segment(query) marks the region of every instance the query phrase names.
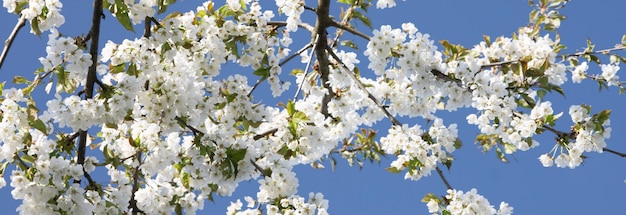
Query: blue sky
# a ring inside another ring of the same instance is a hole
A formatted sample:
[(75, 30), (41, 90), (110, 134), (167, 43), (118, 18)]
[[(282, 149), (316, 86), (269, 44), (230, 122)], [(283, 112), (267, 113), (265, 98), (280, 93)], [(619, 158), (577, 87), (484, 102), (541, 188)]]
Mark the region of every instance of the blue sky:
[[(545, 168), (537, 161), (538, 156), (549, 151), (554, 144), (553, 137), (547, 133), (538, 138), (542, 145), (527, 152), (519, 152), (510, 157), (511, 163), (501, 163), (493, 152), (485, 154), (472, 142), (479, 130), (464, 123), (465, 115), (471, 111), (465, 110), (458, 113), (442, 115), (446, 123), (459, 123), (459, 135), (465, 146), (454, 153), (456, 159), (451, 170), (444, 173), (454, 188), (464, 190), (477, 188), (479, 193), (489, 199), (493, 206), (504, 200), (514, 207), (516, 214), (622, 214), (626, 209), (624, 202), (626, 198), (626, 159), (607, 153), (590, 153), (583, 165), (575, 169)], [(322, 192), (330, 202), (329, 213), (334, 214), (427, 214), (426, 205), (419, 200), (427, 193), (445, 194), (445, 187), (436, 173), (419, 181), (405, 181), (402, 174), (391, 174), (384, 170), (392, 159), (384, 159), (381, 164), (366, 164), (363, 169), (348, 166), (340, 159), (335, 173), (329, 169), (315, 170), (307, 166), (295, 167), (300, 182), (299, 193), (305, 197), (310, 192)], [(426, 1), (410, 0), (405, 2), (397, 1), (398, 7), (383, 10), (371, 9), (369, 14), (375, 29), (386, 23), (398, 28), (402, 22), (413, 22), (421, 32), (430, 34), (433, 41), (444, 40), (470, 47), (482, 40), (482, 35), (488, 35), (494, 38), (501, 35), (510, 36), (518, 27), (527, 25), (530, 8), (525, 0), (500, 1), (496, 0), (482, 0), (464, 1), (460, 0)], [(613, 47), (626, 31), (626, 16), (622, 11), (626, 6), (624, 1), (599, 0), (595, 1), (572, 1), (560, 12), (568, 17), (559, 29), (563, 43), (568, 46), (565, 53), (572, 53), (584, 49), (586, 39), (590, 37), (598, 49)], [(594, 112), (604, 109), (613, 109), (611, 125), (613, 129), (612, 137), (607, 142), (609, 148), (626, 153), (626, 121), (626, 100), (615, 87), (598, 93), (597, 84), (590, 80), (573, 86), (570, 79), (565, 87), (566, 97), (558, 95), (550, 96), (556, 113), (567, 112), (568, 105), (585, 103), (591, 105)], [(40, 66), (37, 58), (45, 55), (46, 34), (40, 38), (28, 33), (27, 25), (18, 36), (0, 73), (0, 80), (9, 82), (16, 73), (31, 79), (32, 72)], [(86, 33), (90, 26), (92, 2), (88, 1), (66, 1), (62, 12), (66, 18), (66, 23), (60, 30), (63, 34), (75, 36)], [(255, 196), (259, 186), (256, 181), (243, 182), (233, 197), (217, 197), (214, 203), (207, 202), (203, 213), (223, 214), (228, 203), (246, 195)], [(101, 44), (110, 39), (116, 42), (141, 36), (141, 28), (137, 28), (136, 35), (126, 30), (108, 13), (103, 25)], [(0, 38), (4, 41), (16, 22), (17, 16), (6, 13), (4, 7), (0, 13)], [(9, 185), (0, 190), (0, 207), (10, 214), (19, 203), (11, 198)], [(170, 9), (183, 11), (194, 10), (199, 1), (185, 0)], [(382, 133), (388, 129), (388, 123), (378, 123), (375, 128)], [(296, 33), (292, 50), (300, 49)], [(599, 67), (592, 65), (589, 73), (599, 73)], [(366, 58), (362, 58), (360, 68), (364, 70), (367, 64)], [(264, 9), (275, 9), (274, 4), (265, 4)], [(313, 6), (318, 1), (307, 0), (307, 6)], [(287, 67), (304, 66), (291, 62)], [(569, 124), (569, 117), (563, 117), (562, 121)], [(256, 95), (261, 100), (267, 100), (260, 95)], [(8, 182), (8, 171), (4, 177)], [(309, 41), (309, 36), (301, 40)]]

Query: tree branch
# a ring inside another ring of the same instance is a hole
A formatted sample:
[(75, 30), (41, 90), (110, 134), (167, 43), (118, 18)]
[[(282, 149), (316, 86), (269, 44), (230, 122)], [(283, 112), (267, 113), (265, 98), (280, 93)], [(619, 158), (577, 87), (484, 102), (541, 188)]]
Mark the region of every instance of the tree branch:
[(355, 75), (339, 58), (334, 52), (327, 47), (328, 51), (333, 58), (339, 63), (344, 70), (346, 70), (346, 74), (355, 82), (360, 89), (367, 93), (368, 97), (371, 100), (375, 103), (377, 107), (383, 111), (383, 112), (392, 123), (392, 124), (397, 125), (402, 125), (402, 123), (395, 118), (391, 113), (389, 113), (387, 109), (379, 102), (377, 98), (370, 93), (362, 83)]
[[(96, 69), (98, 64), (98, 46), (100, 30), (100, 25), (102, 17), (102, 8), (103, 0), (95, 0), (94, 3), (91, 31), (89, 32), (91, 44), (90, 45), (90, 52), (92, 64), (89, 68), (86, 81), (85, 88), (85, 95), (84, 100), (92, 99), (93, 97), (94, 85), (97, 79), (96, 73)], [(77, 159), (76, 163), (82, 165), (84, 164), (86, 151), (86, 145), (88, 132), (85, 130), (79, 130), (79, 140), (77, 154)], [(80, 183), (80, 180), (74, 180), (74, 183)]]
[[(346, 12), (345, 11), (343, 18), (342, 16), (341, 24), (347, 24), (352, 16), (354, 10), (356, 6), (354, 5), (350, 6)], [(334, 37), (332, 44), (330, 46), (331, 48), (335, 48), (337, 46), (338, 42), (338, 41), (343, 34), (344, 30), (340, 28), (336, 31), (335, 35), (335, 39)]]
[(350, 27), (345, 24), (342, 23), (332, 22), (332, 26), (349, 32), (353, 34), (369, 41), (370, 39), (371, 38), (367, 35)]
[(452, 190), (453, 189), (452, 187), (443, 174), (442, 170), (437, 166), (436, 169), (437, 172), (440, 177), (448, 190)]
[[(297, 98), (300, 92), (308, 74), (310, 68), (310, 64), (312, 60), (313, 56), (314, 53), (312, 51), (311, 54), (306, 65), (304, 75), (302, 80), (300, 84), (299, 82), (298, 88), (294, 96), (293, 100), (295, 101)], [(314, 50), (316, 50), (317, 42), (319, 39), (318, 35), (317, 34), (313, 43), (315, 43), (314, 44), (312, 48)]]
[(616, 155), (620, 157), (626, 157), (626, 153), (623, 153), (612, 150), (608, 148), (603, 148), (603, 151), (605, 151)]
[[(295, 53), (286, 58), (281, 62), (279, 64), (281, 67), (288, 62), (305, 51), (313, 46), (313, 43), (309, 43)], [(260, 83), (267, 79), (267, 77), (263, 77), (263, 78), (258, 79), (250, 91), (247, 95), (249, 97), (250, 97), (253, 91), (257, 88)]]
[(199, 134), (201, 135), (205, 135), (203, 134), (205, 133), (197, 129), (192, 126), (188, 125), (183, 119), (177, 116), (176, 115), (175, 120), (176, 120), (183, 125), (191, 130), (194, 135), (195, 136)]
[[(287, 22), (283, 21), (268, 21), (267, 24), (270, 25), (274, 26), (283, 27), (287, 25)], [(298, 24), (298, 27), (305, 29), (310, 32), (315, 32), (313, 27), (310, 25), (306, 23), (300, 23), (302, 24)]]
[(7, 39), (4, 44), (4, 48), (0, 56), (0, 68), (2, 68), (3, 63), (12, 45), (13, 41), (20, 29), (24, 26), (25, 26), (25, 20), (26, 20), (24, 15), (21, 15), (20, 18), (16, 24), (14, 28)]
[(266, 137), (270, 135), (273, 135), (276, 131), (277, 133), (277, 130), (279, 129), (276, 128), (272, 129), (268, 131), (258, 134), (256, 134), (253, 138), (254, 140), (258, 140), (264, 137)]
[(330, 114), (328, 112), (328, 104), (332, 99), (335, 95), (329, 82), (329, 75), (330, 71), (329, 69), (330, 63), (328, 59), (328, 54), (326, 51), (326, 47), (328, 46), (327, 35), (327, 29), (333, 22), (330, 18), (329, 12), (330, 2), (329, 0), (318, 0), (318, 7), (316, 11), (317, 19), (314, 34), (314, 38), (317, 37), (316, 47), (315, 52), (318, 63), (321, 81), (324, 88), (327, 89), (327, 92), (322, 99), (321, 104), (321, 113), (326, 117), (330, 117)]
[(135, 193), (138, 191), (139, 187), (139, 176), (140, 172), (139, 168), (141, 165), (141, 158), (142, 154), (140, 150), (139, 152), (136, 156), (137, 160), (139, 163), (133, 170), (133, 182), (131, 194), (131, 200), (130, 198), (128, 209), (132, 210), (132, 214), (135, 215), (140, 213), (145, 214), (142, 210), (139, 209), (137, 205), (137, 201), (135, 198)]
[(599, 54), (606, 55), (610, 53), (611, 52), (622, 50), (626, 50), (626, 46), (625, 46), (622, 44), (616, 44), (614, 48), (610, 48), (596, 51), (585, 51), (577, 52), (573, 54), (570, 54), (562, 55), (562, 58), (573, 57), (578, 57), (589, 54)]

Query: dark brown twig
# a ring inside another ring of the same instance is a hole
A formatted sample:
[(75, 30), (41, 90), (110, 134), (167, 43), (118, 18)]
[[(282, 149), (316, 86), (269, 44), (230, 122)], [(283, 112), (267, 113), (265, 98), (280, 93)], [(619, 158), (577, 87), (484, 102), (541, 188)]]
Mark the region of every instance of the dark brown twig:
[(620, 157), (626, 157), (626, 153), (623, 153), (612, 150), (608, 148), (603, 148), (603, 151), (605, 151), (616, 155)]
[(452, 187), (443, 174), (442, 170), (437, 166), (436, 169), (437, 172), (440, 177), (448, 190), (452, 190), (453, 189)]
[[(281, 21), (268, 21), (267, 24), (268, 25), (276, 26), (281, 27), (283, 27), (287, 25), (287, 22)], [(298, 27), (305, 29), (310, 32), (314, 32), (314, 27), (313, 27), (306, 23), (300, 23), (302, 24), (298, 24)]]
[(340, 29), (344, 30), (353, 34), (369, 41), (370, 39), (371, 38), (367, 35), (355, 29), (350, 27), (345, 24), (336, 22), (332, 22), (331, 25), (331, 26), (336, 27)]
[(327, 49), (330, 54), (341, 66), (346, 72), (345, 72), (357, 85), (362, 90), (367, 93), (368, 96), (376, 105), (387, 117), (394, 125), (402, 125), (402, 123), (395, 118), (378, 100), (377, 98), (370, 93), (362, 83), (355, 75), (341, 60), (329, 47), (328, 49)]
[[(302, 89), (302, 87), (306, 80), (306, 75), (307, 77), (310, 68), (310, 64), (312, 60), (313, 56), (314, 53), (312, 52), (310, 56), (306, 65), (302, 81), (298, 84), (298, 88), (294, 96), (293, 100), (295, 101), (297, 98), (299, 94)], [(319, 38), (317, 34), (313, 42), (314, 44), (312, 48), (314, 50), (316, 50), (317, 42)]]
[(26, 20), (24, 15), (21, 15), (20, 18), (16, 24), (14, 28), (7, 39), (4, 44), (5, 45), (1, 55), (0, 56), (0, 68), (2, 68), (3, 63), (17, 34), (22, 27), (25, 26), (25, 20)]
[[(294, 58), (299, 55), (303, 52), (312, 47), (314, 45), (311, 43), (309, 43), (295, 53), (286, 58), (278, 64), (281, 66), (281, 67), (288, 62)], [(259, 79), (258, 79), (250, 91), (247, 95), (249, 97), (250, 97), (252, 93), (259, 85), (261, 83), (267, 79), (267, 77), (263, 77)]]
[(136, 154), (137, 160), (140, 163), (132, 170), (133, 172), (133, 178), (132, 193), (128, 208), (132, 210), (132, 214), (135, 215), (140, 213), (142, 214), (146, 214), (141, 210), (139, 209), (137, 205), (137, 201), (135, 198), (135, 194), (138, 190), (139, 188), (140, 172), (139, 168), (141, 165), (141, 160), (142, 154), (140, 150), (138, 154)]
[(318, 7), (316, 11), (317, 18), (315, 27), (314, 32), (314, 37), (317, 37), (316, 47), (315, 51), (318, 64), (318, 67), (323, 87), (328, 91), (323, 97), (321, 103), (321, 113), (326, 117), (331, 117), (328, 111), (328, 104), (332, 99), (335, 95), (335, 94), (329, 81), (330, 68), (329, 70), (330, 63), (328, 58), (328, 54), (325, 48), (328, 46), (327, 35), (327, 28), (335, 22), (330, 18), (329, 12), (330, 4), (330, 0), (318, 0)]
[[(85, 88), (85, 95), (84, 100), (92, 99), (93, 97), (94, 86), (96, 82), (97, 78), (96, 74), (96, 70), (98, 63), (98, 46), (100, 31), (100, 25), (103, 14), (102, 9), (103, 0), (94, 0), (94, 6), (91, 29), (89, 33), (90, 37), (90, 54), (92, 58), (92, 64), (89, 68)], [(77, 164), (84, 165), (86, 150), (87, 137), (88, 133), (87, 130), (79, 130), (79, 140), (77, 154)], [(74, 180), (74, 183), (80, 183), (81, 180)], [(88, 178), (90, 185), (94, 182)], [(88, 175), (85, 171), (85, 176), (89, 176)]]

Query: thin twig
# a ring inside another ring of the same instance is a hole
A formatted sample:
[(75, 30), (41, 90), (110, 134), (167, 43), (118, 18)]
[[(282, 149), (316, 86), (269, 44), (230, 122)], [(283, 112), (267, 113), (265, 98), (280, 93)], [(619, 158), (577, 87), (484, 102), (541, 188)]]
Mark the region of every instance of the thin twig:
[(327, 35), (327, 28), (332, 25), (334, 21), (331, 19), (329, 14), (330, 2), (329, 0), (318, 0), (318, 7), (316, 11), (317, 19), (314, 33), (318, 39), (316, 43), (316, 47), (315, 52), (322, 85), (328, 92), (323, 96), (321, 103), (321, 113), (326, 117), (332, 117), (328, 112), (328, 103), (334, 98), (335, 94), (329, 81), (330, 68), (330, 63), (328, 58), (328, 54), (326, 51), (326, 47), (328, 46)]
[(279, 129), (276, 128), (272, 129), (268, 131), (258, 134), (257, 134), (254, 136), (253, 137), (254, 140), (258, 140), (264, 137), (266, 137), (270, 135), (272, 135), (277, 132), (277, 130)]
[[(356, 5), (353, 5), (347, 10), (342, 18), (341, 24), (346, 25), (352, 17), (353, 12), (356, 7)], [(335, 35), (336, 34), (332, 44), (330, 46), (331, 48), (335, 48), (337, 45), (339, 40), (343, 34), (344, 30), (340, 28), (336, 31)]]
[(145, 214), (143, 211), (138, 208), (137, 204), (137, 200), (135, 199), (135, 195), (139, 188), (139, 176), (140, 172), (139, 168), (141, 164), (141, 160), (142, 154), (140, 150), (137, 156), (137, 161), (140, 163), (133, 170), (133, 176), (132, 193), (128, 208), (132, 210), (132, 214), (135, 215), (141, 213), (141, 214)]
[(489, 67), (497, 66), (501, 66), (513, 63), (519, 62), (519, 60), (509, 60), (507, 61), (497, 62), (481, 65), (481, 70)]
[(266, 171), (261, 167), (252, 159), (250, 159), (251, 164), (264, 176), (270, 177), (269, 176), (271, 175), (268, 175)]
[[(303, 52), (312, 47), (314, 45), (311, 43), (309, 43), (295, 53), (286, 58), (281, 62), (277, 65), (282, 67), (282, 66), (294, 58), (299, 55)], [(259, 79), (258, 79), (250, 91), (247, 95), (249, 97), (250, 97), (252, 93), (259, 85), (261, 83), (267, 79), (267, 77), (263, 77)]]
[(144, 32), (143, 37), (148, 38), (151, 36), (151, 21), (149, 16), (146, 16), (144, 19)]
[(622, 44), (616, 44), (614, 48), (610, 48), (596, 51), (584, 51), (578, 52), (571, 54), (562, 55), (562, 58), (573, 57), (578, 57), (589, 54), (601, 54), (606, 55), (613, 51), (626, 50), (626, 46), (625, 46)]
[[(283, 21), (268, 21), (267, 24), (268, 25), (276, 26), (281, 27), (283, 27), (287, 25), (287, 22)], [(310, 32), (314, 32), (314, 27), (306, 23), (300, 23), (302, 24), (298, 24), (298, 27), (305, 29)]]
[(328, 48), (328, 51), (333, 58), (337, 61), (350, 77), (357, 85), (360, 89), (367, 93), (368, 97), (369, 98), (375, 103), (377, 107), (383, 111), (383, 112), (390, 120), (394, 125), (402, 125), (402, 123), (395, 118), (391, 113), (389, 113), (387, 109), (379, 102), (377, 98), (370, 93), (362, 83), (355, 75), (354, 72), (350, 71), (350, 70), (333, 51)]
[(283, 66), (284, 65), (291, 60), (297, 56), (298, 56), (305, 51), (310, 48), (313, 47), (313, 43), (309, 43), (302, 48), (279, 63), (279, 66)]
[(359, 31), (344, 24), (332, 21), (331, 26), (336, 27), (343, 30), (347, 31), (353, 34), (369, 41), (370, 39), (371, 38), (367, 35)]
[(452, 187), (443, 174), (442, 170), (437, 166), (436, 169), (437, 172), (440, 177), (448, 190), (452, 190), (453, 189)]
[(612, 150), (608, 148), (603, 148), (603, 151), (605, 151), (616, 155), (622, 157), (626, 157), (626, 153), (623, 153)]
[(176, 115), (175, 120), (176, 120), (180, 123), (184, 125), (186, 127), (190, 129), (194, 135), (195, 136), (199, 134), (200, 135), (204, 135), (204, 132), (201, 131), (188, 124), (181, 118), (177, 116)]
[[(102, 17), (102, 8), (103, 0), (94, 0), (94, 6), (91, 29), (89, 33), (91, 42), (90, 47), (90, 54), (92, 58), (92, 64), (89, 68), (85, 88), (85, 95), (84, 100), (92, 99), (93, 97), (94, 85), (97, 79), (96, 73), (96, 69), (98, 65), (98, 46), (100, 30), (100, 25)], [(79, 140), (77, 154), (77, 164), (83, 165), (85, 160), (86, 148), (87, 137), (88, 133), (87, 130), (79, 130)], [(80, 180), (74, 180), (74, 183), (80, 183)]]
[(24, 15), (21, 15), (20, 18), (16, 24), (14, 28), (5, 42), (4, 46), (5, 45), (1, 55), (0, 56), (0, 68), (2, 68), (3, 63), (14, 40), (14, 39), (19, 31), (24, 25), (25, 27), (25, 20), (26, 20)]
[(312, 60), (314, 52), (316, 49), (318, 39), (319, 39), (318, 35), (316, 35), (314, 42), (313, 48), (312, 48), (313, 50), (310, 55), (307, 63), (305, 69), (304, 75), (302, 80), (300, 84), (299, 82), (298, 88), (294, 96), (293, 100), (295, 101), (297, 98), (301, 90), (303, 85), (306, 80), (306, 75), (307, 77), (310, 68), (310, 64)]

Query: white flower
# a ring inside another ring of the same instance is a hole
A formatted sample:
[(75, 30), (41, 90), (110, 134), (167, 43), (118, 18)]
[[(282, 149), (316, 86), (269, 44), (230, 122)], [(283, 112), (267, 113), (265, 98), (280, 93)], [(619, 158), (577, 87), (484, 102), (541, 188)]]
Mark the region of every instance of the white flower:
[(618, 85), (619, 83), (619, 76), (616, 75), (617, 71), (621, 68), (619, 66), (611, 64), (600, 64), (602, 72), (601, 76), (607, 81), (608, 86)]
[(563, 153), (562, 152), (555, 160), (555, 164), (556, 162), (557, 167), (563, 168), (569, 166), (570, 161), (570, 157), (567, 154)]
[(581, 64), (575, 67), (574, 71), (572, 71), (572, 79), (573, 83), (581, 83), (587, 76), (586, 72), (589, 68), (587, 62), (582, 62)]
[(11, 88), (9, 89), (4, 89), (2, 93), (4, 98), (10, 99), (16, 102), (21, 102), (26, 101), (26, 100), (21, 89)]
[(376, 7), (379, 9), (381, 9), (395, 7), (395, 5), (396, 5), (394, 0), (378, 0), (376, 4)]
[(240, 0), (227, 0), (226, 2), (229, 7), (232, 11), (239, 11), (241, 7)]
[(543, 102), (539, 105), (536, 105), (532, 110), (530, 116), (531, 119), (538, 119), (542, 118), (547, 115), (549, 115), (553, 113), (553, 110), (551, 106), (551, 102), (549, 101), (545, 101), (547, 102)]
[(588, 114), (587, 109), (579, 105), (571, 105), (569, 109), (569, 114), (571, 117), (573, 122), (576, 123), (581, 122), (587, 120), (588, 116)]
[(547, 154), (544, 154), (542, 155), (538, 158), (544, 167), (550, 167), (552, 166), (554, 162), (552, 158), (552, 157)]
[(511, 207), (508, 203), (504, 202), (501, 202), (498, 210), (496, 214), (499, 215), (509, 215), (513, 213), (513, 207)]
[(432, 199), (431, 198), (427, 204), (427, 208), (428, 206), (429, 213), (436, 214), (438, 214), (439, 210), (439, 204), (434, 200)]

